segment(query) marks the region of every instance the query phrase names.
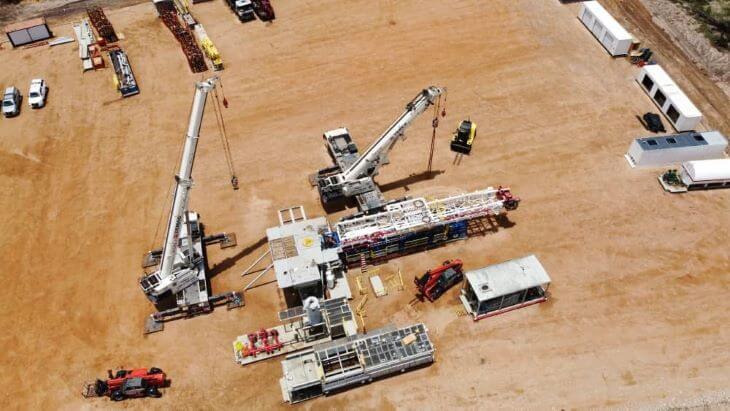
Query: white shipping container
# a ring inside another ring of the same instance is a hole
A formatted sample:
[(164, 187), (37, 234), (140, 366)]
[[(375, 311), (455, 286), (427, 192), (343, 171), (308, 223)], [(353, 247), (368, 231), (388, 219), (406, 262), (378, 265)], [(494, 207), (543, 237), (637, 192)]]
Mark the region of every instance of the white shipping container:
[(581, 21), (592, 33), (612, 56), (618, 56), (627, 55), (632, 44), (633, 38), (597, 1), (587, 1), (582, 3), (578, 16)]
[(636, 78), (636, 80), (674, 127), (678, 131), (688, 131), (695, 130), (697, 126), (703, 118), (702, 114), (663, 69), (658, 65), (647, 65), (642, 68)]

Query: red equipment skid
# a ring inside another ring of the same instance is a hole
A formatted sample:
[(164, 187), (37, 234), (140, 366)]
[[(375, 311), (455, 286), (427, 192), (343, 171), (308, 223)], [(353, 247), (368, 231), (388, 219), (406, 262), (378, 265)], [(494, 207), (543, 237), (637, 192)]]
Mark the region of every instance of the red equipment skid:
[(517, 209), (520, 201), (519, 197), (513, 195), (509, 188), (504, 188), (501, 186), (499, 186), (497, 194), (497, 198), (503, 202), (505, 209), (509, 210), (513, 210)]
[(249, 344), (242, 349), (243, 356), (255, 356), (261, 353), (271, 354), (276, 351), (277, 351), (283, 347), (283, 343), (279, 339), (279, 332), (275, 329), (267, 330), (263, 328), (257, 332), (248, 334)]
[(417, 276), (414, 280), (419, 293), (418, 297), (421, 301), (425, 298), (432, 302), (440, 297), (448, 289), (463, 279), (462, 261), (458, 259), (444, 261), (442, 265), (426, 272), (420, 279)]

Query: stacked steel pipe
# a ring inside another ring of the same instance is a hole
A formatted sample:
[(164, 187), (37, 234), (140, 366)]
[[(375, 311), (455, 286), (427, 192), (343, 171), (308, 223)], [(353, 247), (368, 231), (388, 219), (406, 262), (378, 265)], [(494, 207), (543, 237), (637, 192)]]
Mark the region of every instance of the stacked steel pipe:
[(161, 10), (160, 16), (164, 23), (180, 43), (184, 53), (188, 61), (190, 67), (193, 73), (200, 73), (208, 70), (203, 53), (198, 45), (189, 29), (184, 28), (177, 16), (177, 12), (173, 10)]
[(112, 25), (107, 18), (104, 13), (101, 7), (95, 7), (87, 9), (87, 13), (89, 17), (92, 24), (98, 33), (100, 37), (104, 39), (109, 43), (113, 43), (118, 41), (118, 38)]
[(275, 14), (272, 6), (271, 5), (269, 0), (252, 0), (252, 4), (255, 13), (261, 21), (271, 21), (275, 19)]

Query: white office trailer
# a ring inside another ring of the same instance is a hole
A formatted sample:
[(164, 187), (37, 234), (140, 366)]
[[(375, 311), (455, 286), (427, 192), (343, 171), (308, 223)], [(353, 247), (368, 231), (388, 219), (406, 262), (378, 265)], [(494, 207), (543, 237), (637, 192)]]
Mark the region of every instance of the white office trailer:
[(547, 292), (551, 280), (548, 274), (534, 254), (464, 273), (465, 279), (460, 298), (468, 314), (472, 316), (475, 321), (534, 304), (546, 301), (548, 297)]
[(658, 167), (681, 163), (686, 161), (724, 158), (728, 143), (727, 139), (718, 131), (710, 131), (706, 132), (688, 132), (664, 136), (639, 138), (632, 142), (625, 156), (631, 167)]
[(583, 24), (587, 27), (612, 56), (620, 56), (628, 54), (633, 41), (633, 36), (624, 29), (597, 1), (584, 1), (581, 6), (578, 17)]
[(682, 182), (689, 190), (714, 189), (717, 188), (730, 188), (730, 159), (714, 159), (710, 160), (689, 161), (682, 164), (679, 175)]
[(701, 113), (664, 70), (658, 65), (647, 65), (642, 68), (636, 78), (637, 81), (671, 123), (677, 131), (687, 131), (694, 130), (703, 118)]

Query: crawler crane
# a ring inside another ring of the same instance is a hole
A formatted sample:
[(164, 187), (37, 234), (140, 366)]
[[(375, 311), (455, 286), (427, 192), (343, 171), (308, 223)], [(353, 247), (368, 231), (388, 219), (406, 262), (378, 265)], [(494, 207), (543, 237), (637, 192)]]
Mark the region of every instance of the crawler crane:
[(372, 178), (378, 174), (380, 167), (388, 162), (388, 154), (399, 140), (405, 139), (405, 129), (441, 95), (445, 93), (445, 89), (433, 86), (422, 90), (412, 101), (406, 105), (405, 110), (374, 142), (363, 154), (359, 155), (357, 147), (353, 142), (346, 127), (329, 131), (324, 134), (324, 138), (335, 163), (333, 167), (320, 170), (314, 177), (313, 184), (317, 185), (322, 202), (326, 204), (347, 198), (356, 197), (361, 210), (365, 212), (375, 212), (382, 208), (384, 201), (382, 194)]
[(196, 83), (195, 92), (179, 170), (175, 178), (175, 190), (164, 243), (162, 250), (149, 252), (145, 259), (144, 267), (159, 265), (159, 269), (142, 277), (139, 282), (142, 289), (150, 301), (156, 305), (159, 311), (151, 315), (147, 322), (146, 332), (161, 331), (164, 320), (173, 317), (189, 316), (210, 311), (216, 303), (227, 303), (230, 309), (242, 305), (241, 296), (233, 292), (214, 296), (210, 296), (206, 271), (207, 265), (204, 249), (204, 244), (220, 243), (222, 247), (235, 246), (235, 235), (225, 233), (204, 238), (203, 229), (198, 213), (188, 210), (188, 202), (190, 191), (193, 185), (192, 170), (196, 152), (201, 124), (208, 94), (215, 87), (218, 77), (213, 77), (204, 81)]

